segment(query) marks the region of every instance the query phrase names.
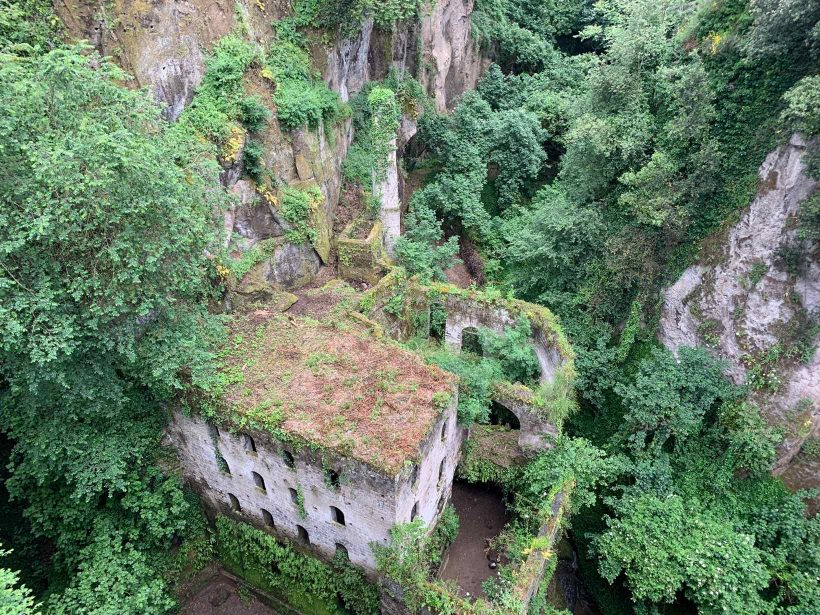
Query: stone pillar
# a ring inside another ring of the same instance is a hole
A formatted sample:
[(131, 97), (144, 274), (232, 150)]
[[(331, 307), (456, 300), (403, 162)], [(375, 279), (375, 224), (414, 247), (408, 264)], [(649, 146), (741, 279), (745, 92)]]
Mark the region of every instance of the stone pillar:
[(374, 175), (373, 188), (373, 195), (380, 200), (380, 217), (383, 228), (384, 245), (387, 253), (391, 258), (395, 258), (395, 244), (401, 232), (401, 206), (398, 187), (398, 173), (396, 151), (396, 138), (390, 141), (390, 152), (388, 156), (387, 167), (383, 177), (380, 181)]

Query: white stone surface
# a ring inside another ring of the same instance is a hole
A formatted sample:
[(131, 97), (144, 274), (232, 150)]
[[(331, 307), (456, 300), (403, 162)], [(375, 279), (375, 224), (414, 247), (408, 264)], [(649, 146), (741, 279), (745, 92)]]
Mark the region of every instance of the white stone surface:
[[(309, 534), (311, 551), (328, 560), (335, 554), (337, 543), (344, 545), (352, 562), (370, 572), (375, 572), (375, 559), (370, 543), (386, 544), (392, 526), (409, 521), (415, 504), (419, 515), (432, 528), (450, 496), (453, 478), (463, 437), (463, 430), (456, 424), (456, 398), (436, 423), (420, 447), (420, 466), (416, 472), (409, 463), (397, 476), (389, 476), (366, 464), (325, 451), (297, 450), (260, 432), (232, 433), (221, 427), (215, 440), (208, 425), (202, 418), (175, 413), (168, 432), (179, 453), (185, 479), (199, 495), (206, 508), (212, 515), (220, 513), (245, 521), (265, 530), (299, 543), (297, 526), (302, 525)], [(289, 488), (303, 493), (306, 516), (302, 517), (292, 499)], [(339, 472), (341, 486), (335, 489), (326, 477), (325, 468)], [(344, 513), (345, 526), (333, 521), (330, 506), (335, 506)], [(295, 457), (295, 468), (288, 467), (283, 456), (283, 450), (289, 450)], [(255, 485), (252, 472), (260, 474), (266, 483), (264, 492)], [(244, 434), (253, 438), (257, 452), (247, 450), (243, 441)], [(265, 522), (262, 510), (270, 511), (276, 527), (271, 529)], [(224, 457), (231, 474), (220, 471), (217, 455)], [(231, 510), (229, 494), (234, 495), (240, 503), (241, 511)], [(439, 470), (443, 461), (443, 472), (440, 481)]]

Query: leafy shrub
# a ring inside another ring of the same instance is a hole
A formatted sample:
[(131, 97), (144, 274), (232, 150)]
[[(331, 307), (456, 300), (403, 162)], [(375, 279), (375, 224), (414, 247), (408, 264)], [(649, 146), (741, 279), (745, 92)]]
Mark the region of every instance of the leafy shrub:
[(258, 96), (250, 96), (242, 99), (239, 105), (240, 119), (244, 126), (251, 132), (261, 132), (265, 127), (267, 122), (271, 115), (271, 112)]
[(318, 187), (312, 186), (306, 190), (289, 186), (283, 188), (280, 206), (280, 212), (291, 228), (286, 233), (287, 240), (296, 243), (304, 243), (314, 240), (316, 231), (311, 224), (312, 213), (315, 208), (321, 206), (323, 195)]
[(314, 129), (323, 121), (330, 122), (341, 114), (342, 110), (338, 95), (330, 90), (323, 81), (315, 76), (310, 65), (310, 59), (306, 51), (294, 44), (284, 40), (276, 40), (272, 44), (267, 57), (268, 67), (272, 74), (275, 84), (274, 100), (278, 119), (284, 128), (292, 130), (306, 125)]
[[(206, 63), (206, 71), (190, 105), (180, 117), (180, 122), (219, 145), (225, 143), (230, 135), (230, 121), (241, 118), (243, 111), (243, 86), (242, 82), (245, 72), (260, 61), (261, 53), (257, 47), (234, 34), (229, 34), (218, 41)], [(258, 115), (261, 111), (257, 108), (253, 111)]]
[(258, 183), (262, 183), (263, 173), (263, 147), (258, 141), (250, 140), (245, 143), (243, 151), (243, 168), (245, 173), (253, 180)]
[(493, 358), (499, 362), (505, 377), (512, 382), (531, 384), (537, 381), (540, 374), (540, 367), (534, 349), (530, 340), (532, 334), (531, 325), (525, 315), (517, 320), (513, 326), (506, 328), (503, 334), (499, 334), (490, 329), (483, 327), (479, 328), (479, 340), (485, 356)]

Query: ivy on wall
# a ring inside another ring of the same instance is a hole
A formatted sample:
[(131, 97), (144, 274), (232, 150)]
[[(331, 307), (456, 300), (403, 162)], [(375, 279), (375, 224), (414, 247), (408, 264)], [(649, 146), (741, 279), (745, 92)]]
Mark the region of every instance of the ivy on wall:
[(307, 615), (344, 615), (349, 612), (358, 615), (374, 615), (379, 612), (379, 596), (377, 588), (366, 580), (364, 573), (355, 568), (339, 553), (330, 565), (308, 555), (245, 523), (220, 516), (216, 521), (216, 535), (217, 553), (225, 568), (261, 590), (286, 601)]

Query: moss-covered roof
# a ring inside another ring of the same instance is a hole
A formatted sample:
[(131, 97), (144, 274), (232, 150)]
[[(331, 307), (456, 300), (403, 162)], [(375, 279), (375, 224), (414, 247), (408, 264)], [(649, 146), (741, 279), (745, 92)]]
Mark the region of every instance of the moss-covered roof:
[(308, 318), (294, 318), (262, 309), (250, 314), (237, 316), (233, 321), (223, 369), (229, 384), (223, 394), (220, 406), (232, 421), (241, 426), (267, 430), (279, 437), (333, 450), (392, 474), (396, 474), (407, 460), (417, 460), (420, 446), (445, 407), (456, 387), (455, 377), (434, 366), (427, 366), (420, 357), (393, 344), (375, 339), (353, 321), (324, 325)]

